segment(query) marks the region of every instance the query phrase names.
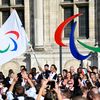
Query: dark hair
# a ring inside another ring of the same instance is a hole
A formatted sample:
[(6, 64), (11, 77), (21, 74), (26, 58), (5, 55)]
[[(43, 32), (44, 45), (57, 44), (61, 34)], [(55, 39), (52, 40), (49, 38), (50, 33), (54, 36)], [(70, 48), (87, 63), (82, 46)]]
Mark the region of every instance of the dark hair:
[(94, 91), (89, 91), (87, 94), (87, 99), (89, 100), (93, 100), (94, 93), (92, 92)]
[(60, 76), (62, 81), (63, 79), (62, 74), (60, 72), (57, 76), (57, 83), (59, 83), (60, 82), (59, 78)]
[(97, 66), (92, 66), (93, 69), (98, 69)]
[(3, 83), (1, 84), (6, 85), (5, 77), (1, 71), (0, 74), (0, 83)]
[(36, 71), (36, 68), (34, 67), (33, 66), (32, 71)]
[(47, 64), (45, 64), (44, 67), (49, 67), (49, 65)]
[(6, 100), (7, 96), (8, 95), (2, 94), (2, 96), (3, 100)]
[(25, 68), (21, 70), (21, 72), (26, 71), (28, 70)]
[(36, 94), (38, 94), (41, 87), (41, 84), (36, 84), (35, 86), (36, 90)]
[(34, 75), (36, 75), (36, 68), (34, 67), (32, 68), (30, 74), (31, 72), (34, 78)]
[(68, 71), (65, 69), (62, 70), (67, 73)]
[(73, 77), (71, 72), (69, 72), (71, 71), (67, 72), (67, 74), (70, 73), (70, 79), (72, 79), (72, 77)]
[(0, 73), (0, 78), (3, 78), (4, 80), (5, 77), (1, 71)]
[(77, 70), (77, 72), (78, 74), (82, 72), (82, 67), (79, 67)]
[(23, 100), (36, 100), (34, 98), (30, 97), (25, 97), (25, 99)]
[(57, 68), (55, 64), (50, 65), (53, 66), (56, 71), (57, 69)]
[(9, 71), (8, 76), (9, 76), (13, 73), (14, 73), (12, 69), (9, 69)]
[(90, 76), (91, 78), (91, 74), (96, 75), (96, 73), (94, 72), (90, 72)]
[(72, 94), (71, 91), (67, 88), (63, 89), (61, 89), (61, 92), (64, 97), (65, 95), (65, 97), (70, 99)]
[(16, 87), (16, 92), (18, 96), (24, 96), (25, 95), (25, 91), (23, 86), (20, 86)]
[(90, 81), (88, 80), (86, 80), (87, 88), (90, 89), (91, 89), (92, 85)]
[(24, 67), (25, 69), (25, 65), (21, 65), (20, 68)]
[(13, 69), (9, 69), (9, 71), (7, 72), (12, 73), (13, 71)]
[(51, 91), (48, 91), (44, 98), (44, 100), (56, 100), (57, 96), (55, 95), (56, 94)]

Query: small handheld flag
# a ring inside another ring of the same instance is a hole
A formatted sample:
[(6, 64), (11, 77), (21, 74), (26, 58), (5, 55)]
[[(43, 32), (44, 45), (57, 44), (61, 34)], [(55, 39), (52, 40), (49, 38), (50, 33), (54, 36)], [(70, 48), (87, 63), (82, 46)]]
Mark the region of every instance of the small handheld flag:
[(83, 75), (87, 74), (87, 69), (85, 68), (82, 69), (82, 73)]

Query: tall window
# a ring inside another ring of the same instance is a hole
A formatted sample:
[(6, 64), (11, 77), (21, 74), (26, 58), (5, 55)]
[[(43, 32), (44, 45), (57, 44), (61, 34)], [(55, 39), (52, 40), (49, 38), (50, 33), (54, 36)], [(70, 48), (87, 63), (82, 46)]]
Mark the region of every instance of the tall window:
[(23, 25), (23, 27), (25, 23), (24, 22), (24, 11), (22, 10), (17, 10), (17, 12)]
[(8, 11), (2, 11), (2, 24), (6, 21), (10, 14), (10, 12)]
[[(2, 17), (2, 23), (0, 24), (2, 24), (6, 21), (10, 14), (12, 7), (17, 10), (19, 16), (22, 22), (22, 23), (24, 27), (24, 7), (23, 3), (24, 5), (24, 0), (1, 0), (0, 12), (2, 13), (1, 19)], [(20, 3), (20, 7), (19, 5)], [(15, 2), (14, 3), (14, 1), (15, 1)]]
[(88, 8), (89, 6), (89, 2), (86, 2), (90, 0), (63, 0), (63, 2), (61, 2), (62, 9), (64, 9), (64, 20), (75, 14), (82, 13), (83, 15), (78, 18), (73, 19), (66, 27), (65, 25), (64, 32), (64, 38), (69, 37), (70, 31), (71, 33), (71, 28), (73, 21), (77, 21), (79, 23), (79, 27), (76, 27), (76, 29), (77, 33), (76, 33), (79, 38), (89, 38), (89, 12)]
[[(73, 7), (68, 7), (64, 8), (64, 20), (68, 18), (73, 15)], [(64, 36), (65, 38), (70, 36), (69, 35), (69, 34), (71, 30), (71, 26), (73, 22), (72, 20), (66, 27), (65, 25), (64, 32)]]
[(82, 13), (83, 15), (79, 17), (79, 37), (84, 37), (89, 38), (89, 21), (88, 8), (89, 7), (85, 6), (83, 7), (79, 7), (79, 13)]
[(2, 0), (2, 5), (10, 5), (10, 0)]

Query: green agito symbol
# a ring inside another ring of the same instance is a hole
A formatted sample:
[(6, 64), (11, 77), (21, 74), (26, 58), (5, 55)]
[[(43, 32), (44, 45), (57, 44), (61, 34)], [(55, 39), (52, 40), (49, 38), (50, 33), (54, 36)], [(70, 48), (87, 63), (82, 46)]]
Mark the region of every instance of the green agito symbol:
[(87, 45), (82, 42), (78, 40), (77, 40), (82, 46), (86, 48), (95, 52), (100, 52), (100, 48), (98, 47), (94, 47)]

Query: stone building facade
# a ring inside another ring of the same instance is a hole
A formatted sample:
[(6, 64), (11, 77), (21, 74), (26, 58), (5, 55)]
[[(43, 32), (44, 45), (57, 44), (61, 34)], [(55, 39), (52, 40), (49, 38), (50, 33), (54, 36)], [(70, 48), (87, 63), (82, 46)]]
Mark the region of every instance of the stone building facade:
[[(96, 41), (95, 26), (95, 1), (93, 0), (0, 0), (0, 25), (2, 25), (6, 19), (7, 19), (10, 14), (11, 10), (11, 8), (15, 8), (17, 11), (21, 19), (22, 23), (23, 23), (29, 39), (32, 45), (33, 50), (34, 48), (34, 52), (32, 51), (28, 51), (19, 57), (18, 57), (7, 63), (1, 66), (1, 70), (6, 73), (7, 72), (9, 68), (13, 68), (14, 70), (18, 72), (19, 70), (20, 65), (25, 64), (28, 70), (32, 67), (37, 67), (37, 65), (38, 65), (34, 56), (34, 53), (41, 67), (42, 66), (47, 63), (50, 65), (54, 63), (57, 67), (59, 73), (60, 68), (59, 55), (59, 47), (55, 42), (54, 37), (55, 31), (59, 24), (65, 19), (75, 14), (79, 13), (83, 13), (83, 15), (74, 19), (74, 21), (77, 21), (77, 26), (75, 32), (75, 42), (79, 52), (85, 55), (90, 52), (90, 51), (84, 48), (77, 43), (77, 39), (78, 39), (85, 43), (94, 46)], [(62, 47), (62, 67), (64, 68), (68, 68), (72, 65), (76, 67), (79, 67), (80, 61), (76, 60), (71, 54), (69, 48), (69, 46), (67, 47)], [(64, 43), (69, 45), (69, 33), (71, 28), (71, 23), (67, 26), (65, 27), (63, 32), (62, 35), (62, 39)], [(97, 61), (97, 57), (94, 53), (91, 58), (88, 59), (88, 61), (93, 65), (98, 63), (93, 63), (93, 61)], [(87, 61), (84, 61), (84, 65), (85, 67), (85, 62)]]
[[(100, 8), (99, 4), (100, 6), (100, 1), (98, 0), (96, 0), (95, 3), (95, 16), (96, 14), (95, 19), (95, 23), (96, 21), (95, 26), (96, 32), (95, 30), (96, 34), (95, 32), (96, 39), (96, 43), (99, 48), (100, 46), (100, 33), (99, 35), (100, 31), (100, 16), (99, 18), (100, 14)], [(95, 54), (98, 56), (98, 62), (97, 65), (98, 63), (98, 68), (100, 71), (100, 53)]]

